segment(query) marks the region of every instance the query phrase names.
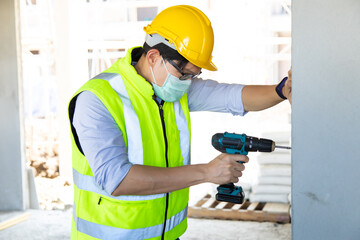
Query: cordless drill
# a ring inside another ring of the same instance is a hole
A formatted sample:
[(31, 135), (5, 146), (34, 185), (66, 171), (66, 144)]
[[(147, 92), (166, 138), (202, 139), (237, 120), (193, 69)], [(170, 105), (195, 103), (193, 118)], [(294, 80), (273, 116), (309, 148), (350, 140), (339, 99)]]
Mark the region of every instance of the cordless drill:
[[(275, 150), (275, 148), (292, 149), (289, 147), (279, 146), (275, 145), (274, 141), (267, 139), (252, 137), (245, 134), (239, 134), (224, 132), (226, 133), (218, 133), (213, 135), (212, 139), (212, 143), (213, 147), (223, 153), (236, 154), (246, 155), (250, 152), (271, 152)], [(235, 186), (232, 182), (227, 184), (222, 184), (217, 187), (218, 192), (216, 195), (216, 200), (240, 204), (244, 203), (245, 195), (241, 186)], [(240, 164), (244, 162), (239, 161)]]

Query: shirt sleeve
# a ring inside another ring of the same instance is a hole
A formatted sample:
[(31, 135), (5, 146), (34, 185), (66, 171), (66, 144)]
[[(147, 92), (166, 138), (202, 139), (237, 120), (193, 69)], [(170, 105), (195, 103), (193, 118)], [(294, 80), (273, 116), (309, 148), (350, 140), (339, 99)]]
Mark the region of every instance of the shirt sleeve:
[(73, 124), (78, 135), (80, 144), (94, 175), (96, 182), (100, 188), (111, 194), (122, 181), (129, 171), (132, 165), (129, 161), (127, 151), (122, 133), (109, 112), (102, 102), (98, 99), (96, 95), (89, 91), (84, 91), (77, 96), (73, 120)]
[(242, 90), (245, 85), (237, 84), (218, 83), (217, 81), (211, 80), (204, 80), (200, 78), (195, 78), (197, 79), (192, 80), (188, 93), (189, 111), (208, 111), (230, 113), (233, 115), (239, 115), (243, 116), (247, 113), (244, 109), (242, 98)]

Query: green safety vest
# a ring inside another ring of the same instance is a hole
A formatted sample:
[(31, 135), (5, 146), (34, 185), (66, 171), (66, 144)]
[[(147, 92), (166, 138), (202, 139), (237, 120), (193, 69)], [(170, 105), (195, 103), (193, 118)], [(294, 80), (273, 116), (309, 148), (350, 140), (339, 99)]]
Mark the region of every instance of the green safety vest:
[(176, 239), (184, 233), (187, 227), (187, 209), (189, 190), (188, 188), (168, 193), (141, 196), (123, 195), (115, 197), (103, 190), (96, 184), (94, 176), (86, 158), (83, 153), (75, 130), (72, 123), (76, 99), (79, 93), (83, 91), (91, 91), (100, 99), (112, 116), (123, 135), (124, 141), (127, 148), (128, 160), (133, 164), (139, 164), (160, 167), (176, 167), (190, 164), (190, 117), (186, 93), (178, 102), (171, 103), (165, 102), (162, 109), (153, 98), (154, 93), (151, 85), (144, 78), (139, 75), (131, 64), (131, 53), (133, 49), (130, 49), (125, 57), (118, 60), (108, 69), (83, 85), (75, 94), (69, 103), (69, 116), (71, 125), (72, 155), (72, 161), (74, 184), (74, 208), (72, 224), (71, 239), (162, 239)]

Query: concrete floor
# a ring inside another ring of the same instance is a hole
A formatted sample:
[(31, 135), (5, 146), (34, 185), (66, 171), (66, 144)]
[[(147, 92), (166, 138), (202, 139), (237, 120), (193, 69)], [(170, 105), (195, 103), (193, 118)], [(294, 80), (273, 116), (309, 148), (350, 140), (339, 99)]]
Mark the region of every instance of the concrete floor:
[[(244, 240), (261, 240), (265, 239), (270, 240), (287, 240), (291, 239), (291, 224), (260, 223), (256, 222), (234, 221), (195, 219), (190, 218), (188, 221), (189, 223), (188, 229), (185, 234), (181, 237), (181, 240), (201, 240), (205, 239), (210, 240), (216, 240), (220, 239), (225, 240), (235, 240), (239, 239)], [(27, 210), (30, 214), (28, 220), (17, 224), (4, 230), (0, 231), (0, 239), (15, 240), (19, 239), (36, 240), (42, 240), (46, 239), (57, 240), (70, 239), (70, 222), (72, 209), (64, 211), (55, 210), (51, 211), (37, 210)], [(0, 221), (6, 219), (6, 215), (0, 216)]]

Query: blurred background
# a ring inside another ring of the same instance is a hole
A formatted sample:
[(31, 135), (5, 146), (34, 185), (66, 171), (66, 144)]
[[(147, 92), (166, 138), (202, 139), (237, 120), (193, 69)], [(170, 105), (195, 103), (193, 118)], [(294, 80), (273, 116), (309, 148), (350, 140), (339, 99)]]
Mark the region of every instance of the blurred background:
[[(172, 5), (187, 4), (197, 7), (205, 13), (211, 20), (215, 36), (213, 60), (219, 70), (215, 72), (203, 71), (202, 78), (237, 84), (276, 84), (285, 76), (290, 68), (291, 54), (291, 2), (287, 0), (213, 0), (183, 1), (171, 0), (165, 1), (143, 0), (78, 0), (74, 1), (52, 0), (20, 0), (20, 25), (22, 80), (26, 149), (26, 164), (32, 171), (35, 178), (34, 187), (30, 192), (33, 207), (49, 210), (66, 210), (72, 207), (72, 187), (71, 150), (69, 126), (67, 115), (67, 104), (73, 93), (86, 81), (112, 65), (119, 58), (124, 56), (128, 48), (142, 45), (145, 38), (144, 28), (161, 10)], [(219, 154), (211, 145), (211, 135), (221, 132), (245, 133), (256, 137), (267, 136), (274, 140), (290, 144), (291, 114), (290, 104), (286, 101), (266, 111), (249, 113), (244, 117), (220, 113), (201, 112), (191, 113), (192, 125), (192, 145), (191, 160), (193, 164), (209, 162)], [(250, 160), (240, 182), (246, 190), (248, 198), (253, 188), (259, 187), (261, 175), (261, 154), (249, 153)], [(194, 203), (207, 193), (214, 194), (216, 185), (211, 184), (202, 184), (191, 188), (190, 197), (190, 204)], [(289, 173), (287, 181), (279, 184), (290, 188), (290, 154), (280, 153), (278, 157), (288, 158), (285, 165)], [(279, 202), (288, 202), (289, 190), (279, 198), (272, 198)]]

